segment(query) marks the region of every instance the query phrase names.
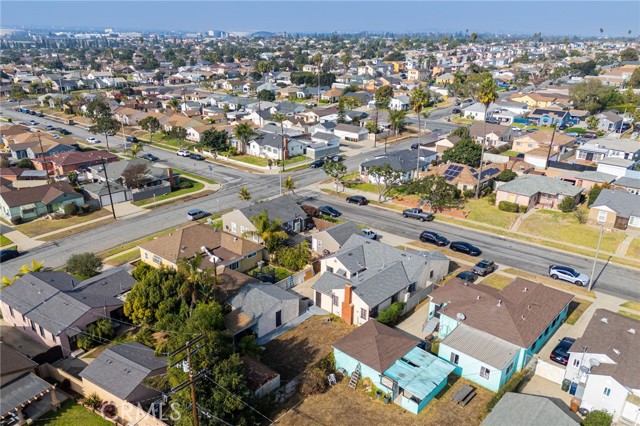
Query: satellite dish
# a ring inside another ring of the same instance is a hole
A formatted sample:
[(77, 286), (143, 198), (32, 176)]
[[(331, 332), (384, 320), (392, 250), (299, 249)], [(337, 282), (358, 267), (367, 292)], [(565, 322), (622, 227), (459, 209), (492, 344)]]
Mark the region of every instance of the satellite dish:
[(461, 321), (465, 320), (466, 318), (465, 314), (461, 313), (457, 313), (456, 316), (457, 319)]
[(600, 365), (600, 363), (597, 359), (593, 358), (592, 357), (589, 361), (591, 367), (596, 367)]

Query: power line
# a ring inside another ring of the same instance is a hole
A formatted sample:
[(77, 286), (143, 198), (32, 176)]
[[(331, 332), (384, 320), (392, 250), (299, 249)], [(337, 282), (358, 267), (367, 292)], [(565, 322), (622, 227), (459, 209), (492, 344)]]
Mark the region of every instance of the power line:
[(208, 372), (206, 372), (204, 376), (206, 378), (212, 382), (217, 386), (221, 388), (231, 395), (238, 399), (243, 404), (261, 416), (268, 421), (273, 424), (275, 422), (274, 421), (256, 409), (252, 406), (248, 404), (239, 396), (230, 391), (223, 386), (219, 384), (211, 378)]

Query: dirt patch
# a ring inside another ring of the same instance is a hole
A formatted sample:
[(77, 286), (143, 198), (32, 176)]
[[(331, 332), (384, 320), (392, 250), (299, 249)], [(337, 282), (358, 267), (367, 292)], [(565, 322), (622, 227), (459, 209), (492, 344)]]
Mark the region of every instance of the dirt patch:
[[(354, 327), (350, 326), (333, 316), (314, 316), (268, 343), (261, 361), (279, 373), (283, 382), (289, 381), (315, 364), (331, 350), (331, 346), (338, 340), (352, 331)], [(326, 322), (326, 318), (333, 318), (333, 321)]]
[(78, 225), (89, 221), (106, 217), (111, 215), (110, 211), (106, 209), (102, 209), (85, 214), (71, 216), (61, 219), (54, 219), (40, 218), (20, 225), (16, 225), (15, 229), (30, 237), (37, 237), (37, 236), (52, 232), (62, 230), (71, 226)]

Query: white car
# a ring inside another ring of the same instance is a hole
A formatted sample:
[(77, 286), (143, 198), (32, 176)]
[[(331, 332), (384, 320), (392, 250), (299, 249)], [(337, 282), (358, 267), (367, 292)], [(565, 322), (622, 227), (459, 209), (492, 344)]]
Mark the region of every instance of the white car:
[(566, 281), (572, 283), (576, 285), (585, 287), (589, 285), (590, 279), (588, 276), (575, 270), (575, 269), (566, 266), (554, 265), (549, 265), (549, 274), (553, 279)]
[(189, 151), (190, 150), (183, 149), (179, 149), (176, 154), (179, 156), (185, 157), (189, 157), (191, 155)]
[(378, 235), (375, 231), (365, 228), (363, 230), (362, 228), (363, 236), (366, 238), (374, 240), (377, 240), (378, 236)]
[(92, 144), (96, 144), (100, 142), (95, 138), (94, 137), (90, 137), (86, 139), (87, 142)]

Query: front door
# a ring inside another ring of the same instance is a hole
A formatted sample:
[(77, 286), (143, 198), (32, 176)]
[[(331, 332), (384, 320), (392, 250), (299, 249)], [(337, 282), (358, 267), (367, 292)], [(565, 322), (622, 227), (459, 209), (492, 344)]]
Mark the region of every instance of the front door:
[(321, 303), (322, 297), (320, 292), (316, 291), (315, 294), (315, 305), (319, 307), (320, 308), (322, 308)]
[(628, 219), (626, 218), (621, 217), (617, 216), (615, 221), (614, 226), (615, 229), (619, 229), (623, 230), (627, 229), (628, 221)]

